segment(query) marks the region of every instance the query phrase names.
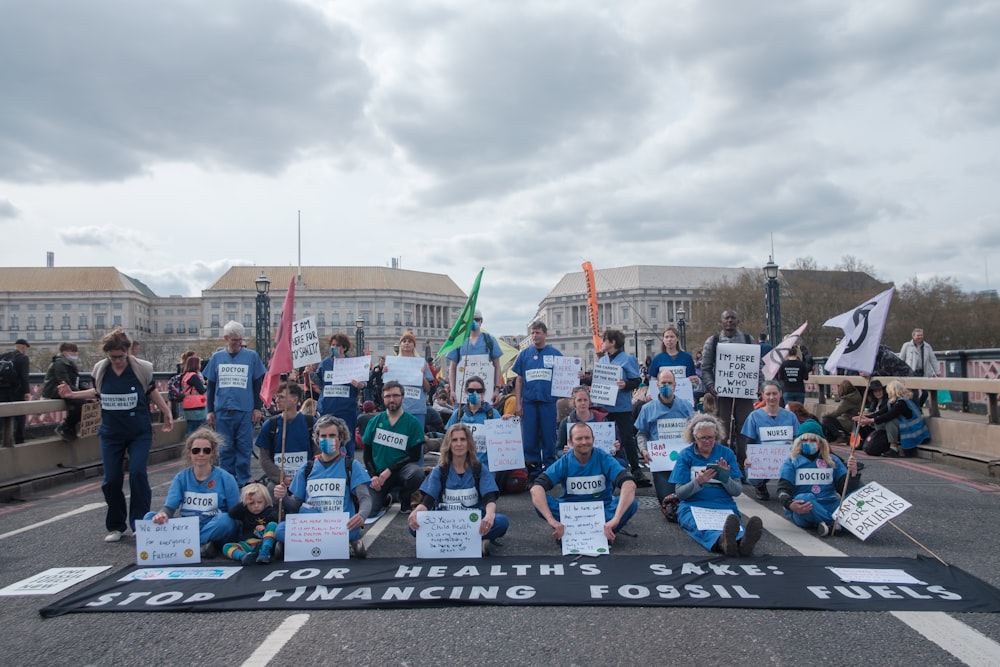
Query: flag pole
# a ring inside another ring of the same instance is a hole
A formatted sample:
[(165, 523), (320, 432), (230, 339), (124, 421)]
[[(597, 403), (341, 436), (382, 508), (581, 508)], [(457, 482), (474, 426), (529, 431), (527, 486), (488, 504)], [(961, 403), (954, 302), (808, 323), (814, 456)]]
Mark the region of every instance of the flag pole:
[[(281, 461), (280, 476), (281, 484), (284, 484), (285, 480), (285, 461), (286, 439), (287, 419), (282, 414), (282, 428), (281, 451)], [(281, 522), (282, 518), (282, 504), (279, 502), (278, 513), (278, 521)]]
[[(849, 441), (851, 452), (850, 457), (854, 457), (855, 451), (860, 447), (860, 418), (864, 411), (872, 378), (870, 374), (866, 379), (866, 381), (861, 407), (861, 412), (855, 421)], [(839, 521), (838, 517), (841, 509), (846, 498), (848, 484), (850, 480), (850, 474), (845, 476), (844, 485), (841, 494), (840, 502), (834, 516), (833, 530), (836, 531)]]

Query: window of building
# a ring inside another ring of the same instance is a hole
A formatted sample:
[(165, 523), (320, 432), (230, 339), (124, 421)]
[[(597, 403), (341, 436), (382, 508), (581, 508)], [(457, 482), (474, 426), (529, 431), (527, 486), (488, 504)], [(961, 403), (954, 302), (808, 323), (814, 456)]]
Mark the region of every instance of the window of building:
[(68, 304), (64, 303), (61, 308), (64, 311), (68, 311), (72, 309), (72, 304)]
[(210, 305), (211, 309), (216, 310), (221, 309), (221, 302), (211, 302)]
[(627, 322), (629, 319), (629, 309), (626, 305), (626, 307), (622, 307), (621, 312), (621, 318), (623, 322)]
[(31, 303), (27, 304), (27, 310), (30, 311), (36, 311), (37, 309), (37, 304), (35, 303)]
[(19, 330), (19, 319), (18, 315), (11, 315), (9, 318), (9, 328), (12, 330)]
[(173, 316), (174, 314), (174, 309), (170, 308), (172, 309), (164, 309), (164, 315), (169, 316)]
[(27, 321), (27, 327), (28, 331), (37, 329), (37, 323), (36, 316), (30, 315)]
[(113, 326), (118, 327), (118, 326), (122, 326), (122, 316), (120, 315), (114, 315), (113, 318)]
[(340, 315), (337, 311), (331, 314), (331, 325), (336, 327), (340, 327)]
[(650, 306), (650, 316), (652, 320), (656, 320), (657, 318), (657, 314), (658, 310), (657, 306)]
[(85, 314), (80, 314), (78, 318), (78, 328), (86, 329), (88, 325), (88, 316)]
[(114, 311), (121, 311), (123, 308), (123, 304), (119, 303), (114, 303), (112, 307)]
[(326, 324), (326, 317), (325, 313), (321, 312), (317, 314), (317, 326), (325, 326)]
[(44, 304), (44, 310), (47, 311), (54, 311), (55, 309), (55, 304), (47, 303), (48, 304)]
[(244, 313), (243, 322), (243, 326), (246, 327), (250, 327), (252, 326), (251, 315), (248, 313)]
[(103, 329), (106, 327), (105, 322), (105, 314), (95, 314), (95, 326), (99, 329)]
[(71, 328), (71, 317), (68, 315), (63, 315), (61, 322), (61, 329), (67, 329)]
[(183, 308), (178, 308), (177, 311), (177, 315), (182, 316), (186, 314), (185, 309)]

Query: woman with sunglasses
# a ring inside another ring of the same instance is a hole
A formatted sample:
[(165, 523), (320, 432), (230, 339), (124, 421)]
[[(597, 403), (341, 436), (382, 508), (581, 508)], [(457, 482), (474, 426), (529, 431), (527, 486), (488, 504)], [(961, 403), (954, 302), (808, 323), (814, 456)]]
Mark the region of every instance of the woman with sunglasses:
[(190, 435), (185, 442), (186, 452), (192, 467), (180, 471), (174, 477), (161, 510), (155, 514), (150, 513), (145, 517), (160, 525), (168, 522), (169, 518), (178, 515), (184, 517), (198, 516), (202, 556), (207, 558), (215, 556), (226, 542), (236, 541), (238, 525), (228, 512), (241, 501), (240, 490), (234, 476), (217, 465), (221, 438), (216, 432), (203, 426)]
[[(152, 363), (129, 355), (133, 343), (121, 328), (116, 328), (103, 337), (101, 346), (106, 358), (97, 362), (92, 371), (93, 387), (75, 392), (65, 383), (59, 384), (58, 393), (62, 399), (99, 399), (101, 404), (101, 422), (99, 434), (104, 475), (102, 489), (108, 507), (106, 515), (106, 542), (119, 542), (129, 527), (134, 531), (135, 521), (144, 517), (150, 509), (152, 493), (147, 474), (147, 464), (153, 436), (150, 406), (155, 405), (162, 416), (164, 433), (173, 429), (172, 411), (154, 384)], [(123, 467), (128, 455), (130, 499), (127, 507), (123, 490), (124, 478)]]
[(847, 484), (847, 493), (854, 492), (860, 485), (858, 466), (852, 450), (846, 465), (837, 457), (831, 455), (828, 442), (823, 436), (822, 427), (812, 419), (800, 425), (799, 433), (792, 446), (789, 459), (783, 463), (778, 484), (778, 497), (785, 509), (786, 517), (802, 528), (815, 529), (820, 537), (827, 537), (833, 533), (833, 515), (840, 503), (840, 493), (844, 488), (845, 475), (850, 475)]

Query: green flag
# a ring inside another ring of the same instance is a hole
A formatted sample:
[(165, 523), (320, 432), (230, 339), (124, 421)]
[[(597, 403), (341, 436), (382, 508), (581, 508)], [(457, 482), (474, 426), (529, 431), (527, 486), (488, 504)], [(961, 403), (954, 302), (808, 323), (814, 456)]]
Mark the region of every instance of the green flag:
[(481, 279), (484, 269), (481, 269), (476, 278), (473, 287), (465, 304), (450, 332), (448, 337), (438, 353), (438, 357), (443, 357), (452, 350), (461, 346), (469, 336), (476, 306)]

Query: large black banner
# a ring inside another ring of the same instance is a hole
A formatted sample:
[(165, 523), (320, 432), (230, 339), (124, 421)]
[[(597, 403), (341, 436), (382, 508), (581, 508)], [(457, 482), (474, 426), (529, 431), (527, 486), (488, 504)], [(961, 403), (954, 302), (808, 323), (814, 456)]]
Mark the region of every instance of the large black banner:
[(40, 612), (45, 618), (75, 612), (277, 610), (388, 608), (459, 605), (582, 605), (719, 607), (869, 611), (1000, 612), (1000, 591), (963, 571), (928, 558), (864, 558), (770, 557), (737, 560), (708, 557), (612, 556), (574, 560), (554, 557), (502, 558), (467, 560), (374, 559), (363, 561), (321, 561), (248, 566), (208, 566), (165, 568), (126, 568), (47, 607)]

